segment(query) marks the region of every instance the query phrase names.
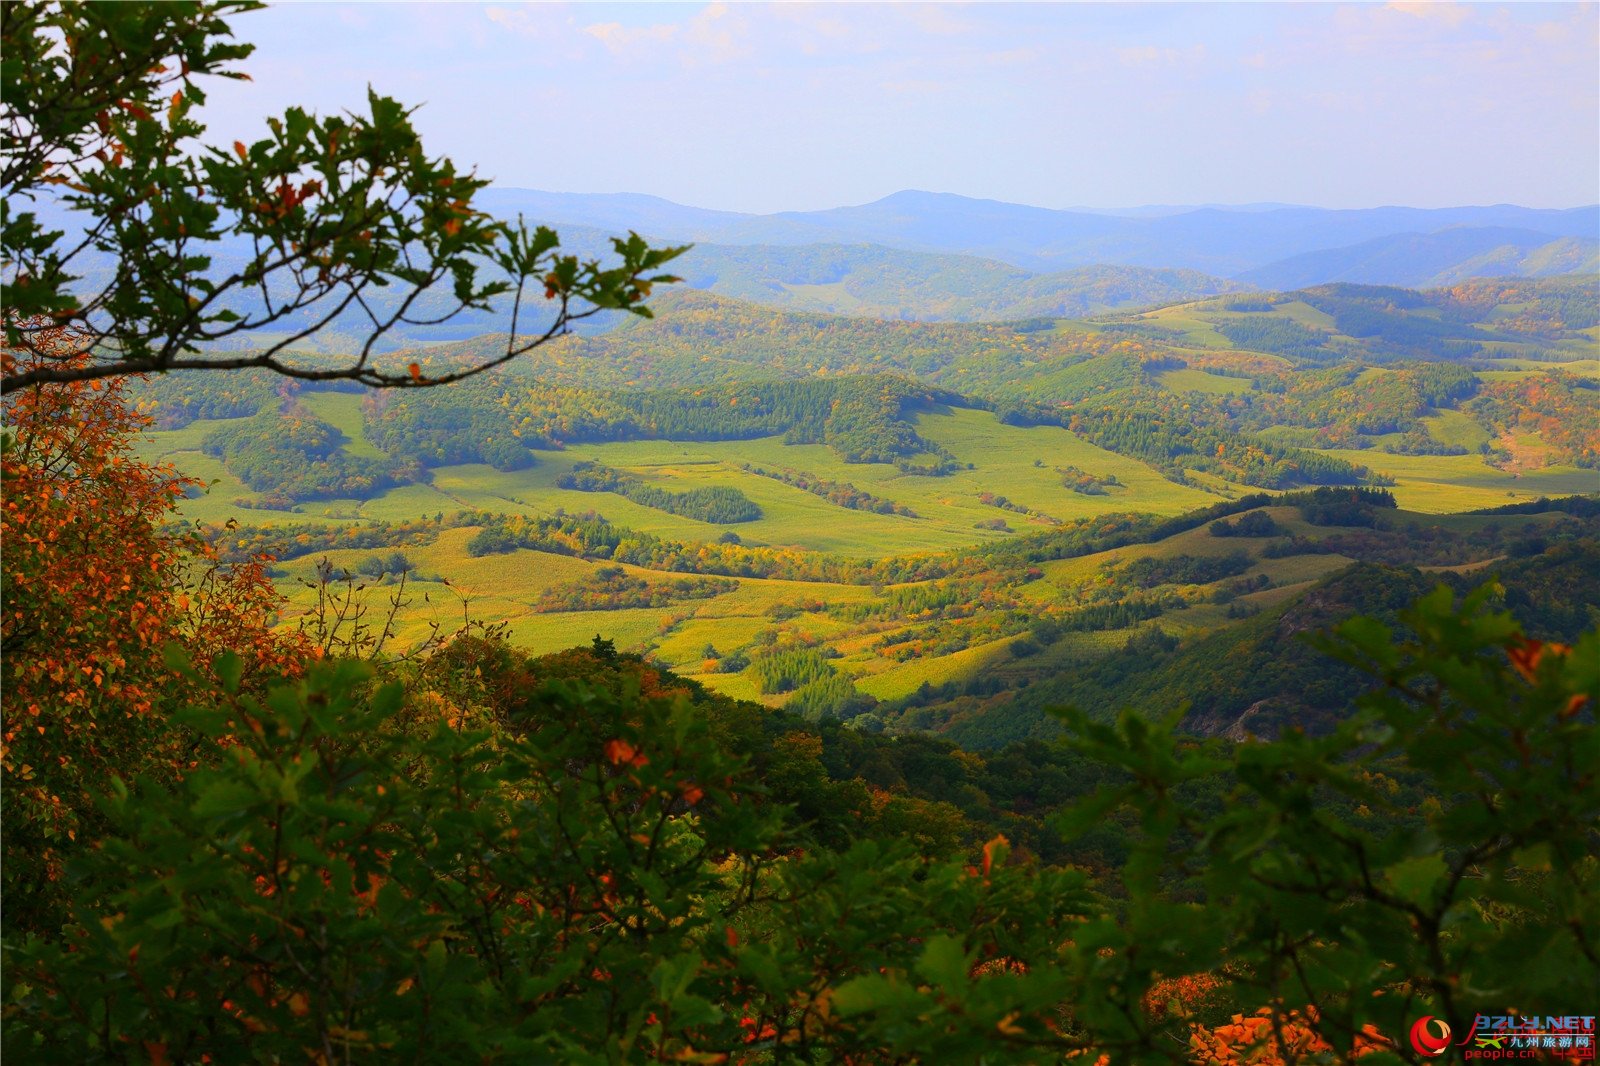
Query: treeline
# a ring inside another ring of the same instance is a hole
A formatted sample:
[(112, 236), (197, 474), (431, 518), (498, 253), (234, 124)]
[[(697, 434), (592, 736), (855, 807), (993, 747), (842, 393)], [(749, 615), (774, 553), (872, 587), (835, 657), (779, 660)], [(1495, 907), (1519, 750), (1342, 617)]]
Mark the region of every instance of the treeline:
[(985, 491), (978, 494), (979, 502), (985, 505), (1025, 516), (1050, 525), (1059, 525), (1061, 520), (1038, 510), (1016, 503), (1005, 496)]
[(841, 620), (853, 622), (881, 619), (902, 622), (967, 617), (981, 611), (1003, 610), (1017, 606), (1017, 600), (993, 580), (969, 580), (931, 582), (887, 590), (884, 594), (870, 601), (839, 606), (832, 613)]
[(741, 469), (756, 476), (765, 477), (816, 495), (840, 507), (883, 514), (915, 518), (921, 517), (914, 510), (902, 504), (867, 492), (850, 483), (825, 479), (806, 472), (782, 468), (770, 470), (746, 463), (741, 465)]
[(1074, 492), (1085, 495), (1107, 495), (1107, 488), (1120, 486), (1120, 482), (1115, 475), (1094, 475), (1075, 466), (1069, 465), (1056, 468), (1061, 477), (1061, 484)]
[(1478, 515), (1526, 515), (1562, 512), (1578, 517), (1591, 517), (1600, 516), (1600, 495), (1554, 497), (1540, 497), (1535, 500), (1470, 511), (1464, 513)]
[(1176, 597), (1160, 598), (1141, 597), (1102, 604), (1094, 604), (1047, 616), (1036, 621), (1030, 628), (1031, 638), (1044, 646), (1053, 643), (1062, 635), (1071, 632), (1095, 632), (1130, 628), (1143, 621), (1158, 617), (1169, 610), (1188, 605)]
[(1202, 585), (1244, 573), (1254, 564), (1252, 558), (1246, 551), (1238, 550), (1222, 556), (1197, 556), (1184, 554), (1172, 556), (1150, 556), (1130, 561), (1118, 570), (1116, 576), (1121, 581), (1139, 588), (1148, 589), (1167, 584), (1190, 585)]
[(179, 428), (199, 419), (229, 419), (253, 416), (270, 405), (288, 403), (300, 390), (302, 384), (263, 369), (222, 374), (204, 372), (174, 371), (159, 375), (131, 377), (127, 382), (126, 395), (131, 404), (148, 412), (155, 420), (155, 428), (165, 430)]
[(1420, 419), (1434, 408), (1452, 407), (1474, 395), (1480, 384), (1471, 369), (1456, 364), (1409, 364), (1390, 369), (1369, 369), (1357, 364), (1255, 377), (1255, 393), (1223, 400), (1223, 408), (1239, 428), (1259, 431), (1272, 427), (1298, 427), (1315, 430), (1311, 441), (1317, 447), (1362, 448), (1371, 445), (1365, 436), (1408, 432), (1430, 440)]
[(996, 414), (1009, 425), (1056, 425), (1067, 429), (1108, 450), (1140, 459), (1175, 481), (1186, 482), (1188, 469), (1208, 472), (1239, 484), (1284, 489), (1307, 484), (1356, 484), (1370, 476), (1366, 468), (1300, 448), (1282, 446), (1255, 435), (1231, 431), (1223, 412), (1203, 410), (1203, 401), (1193, 393), (1178, 394), (1151, 388), (1136, 388), (1106, 399), (1054, 407), (1031, 403), (998, 405)]
[(792, 691), (836, 674), (836, 669), (820, 649), (808, 647), (769, 650), (752, 658), (748, 671), (758, 683), (759, 689), (763, 694), (774, 694)]
[(391, 455), (406, 455), (429, 467), (483, 462), (503, 472), (530, 468), (538, 461), (529, 449), (544, 442), (537, 438), (525, 439), (513, 423), (504, 401), (504, 391), (496, 384), (477, 377), (446, 389), (372, 391), (363, 402), (364, 430), (368, 440)]
[[(1287, 357), (1313, 363), (1334, 361), (1345, 356), (1329, 334), (1309, 328), (1286, 316), (1270, 316), (1218, 320), (1212, 323), (1213, 328), (1238, 347)], [(1231, 306), (1230, 310), (1245, 310)]]
[(1209, 531), (1212, 536), (1221, 538), (1236, 537), (1265, 537), (1279, 535), (1283, 530), (1266, 511), (1250, 511), (1236, 520), (1219, 520), (1211, 525)]
[(946, 576), (964, 561), (952, 555), (924, 555), (865, 560), (818, 553), (719, 542), (687, 544), (616, 526), (597, 514), (574, 515), (557, 512), (554, 516), (478, 515), (483, 528), (468, 541), (467, 551), (474, 556), (506, 553), (524, 548), (592, 559), (604, 559), (664, 571), (849, 584), (892, 584)]
[(535, 613), (547, 613), (660, 607), (687, 600), (708, 599), (738, 589), (738, 583), (732, 579), (695, 577), (655, 583), (629, 574), (620, 567), (600, 567), (584, 578), (550, 587), (542, 592), (532, 605)]
[(556, 484), (561, 488), (587, 492), (613, 492), (639, 504), (677, 515), (715, 524), (729, 524), (751, 521), (762, 517), (762, 509), (737, 489), (730, 486), (705, 486), (678, 493), (652, 486), (637, 477), (594, 462), (585, 461), (575, 464), (570, 472), (559, 477)]
[(198, 531), (201, 537), (223, 562), (243, 562), (262, 557), (285, 560), (342, 549), (370, 549), (420, 546), (432, 542), (443, 529), (475, 524), (481, 517), (472, 512), (458, 512), (449, 516), (443, 514), (398, 522), (371, 520), (360, 524), (298, 523), (259, 527), (234, 525), (204, 526)]
[(782, 434), (787, 443), (824, 443), (848, 462), (897, 462), (928, 453), (952, 459), (916, 433), (910, 415), (940, 403), (964, 403), (957, 395), (890, 374), (872, 376), (707, 384), (699, 387), (606, 390), (542, 383), (532, 386), (522, 379), (502, 377), (456, 389), (418, 390), (395, 397), (373, 397), (367, 403), (368, 437), (393, 454), (420, 454), (429, 463), (485, 461), (509, 470), (532, 459), (519, 454), (529, 448), (557, 449), (573, 444), (648, 439), (692, 441), (742, 440)]
[(251, 488), (266, 495), (266, 502), (288, 506), (296, 501), (336, 498), (368, 498), (390, 487), (418, 480), (422, 475), (415, 461), (352, 455), (344, 449), (345, 435), (297, 403), (283, 409), (271, 405), (243, 422), (219, 427), (205, 437), (201, 446), (204, 453), (221, 459), (230, 471)]

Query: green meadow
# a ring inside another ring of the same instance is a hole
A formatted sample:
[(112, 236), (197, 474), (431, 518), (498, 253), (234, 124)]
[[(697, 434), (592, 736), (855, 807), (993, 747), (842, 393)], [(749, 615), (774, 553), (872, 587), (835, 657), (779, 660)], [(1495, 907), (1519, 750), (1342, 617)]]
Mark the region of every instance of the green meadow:
[(1600, 472), (1573, 466), (1553, 466), (1516, 473), (1493, 468), (1478, 454), (1447, 456), (1409, 456), (1360, 450), (1323, 450), (1324, 454), (1364, 465), (1396, 479), (1392, 491), (1402, 509), (1434, 514), (1446, 514), (1550, 496), (1585, 494), (1600, 491)]
[[(995, 491), (1017, 504), (1058, 520), (1132, 509), (1171, 516), (1215, 501), (1208, 493), (1170, 482), (1143, 463), (1097, 447), (1060, 427), (1010, 427), (983, 410), (953, 409), (918, 416), (918, 431), (973, 467), (941, 478), (908, 474), (889, 464), (848, 464), (823, 445), (785, 445), (779, 437), (717, 442), (640, 441), (578, 445), (562, 451), (539, 451), (533, 468), (506, 473), (478, 463), (431, 469), (428, 482), (394, 487), (372, 498), (307, 501), (288, 511), (242, 507), (260, 498), (199, 449), (202, 438), (227, 420), (198, 421), (181, 429), (147, 433), (140, 454), (174, 464), (182, 472), (212, 484), (204, 496), (183, 502), (182, 517), (212, 523), (270, 524), (291, 521), (399, 520), (469, 509), (529, 515), (597, 511), (615, 523), (666, 538), (690, 542), (712, 540), (732, 529), (744, 542), (870, 557), (956, 548), (1009, 534), (976, 528), (979, 522), (1003, 517), (1015, 530), (1043, 528), (1049, 522), (983, 504), (979, 494)], [(716, 525), (642, 506), (614, 493), (595, 493), (559, 488), (557, 479), (587, 459), (639, 475), (647, 483), (677, 492), (712, 485), (734, 486), (763, 508), (760, 520), (732, 525)], [(784, 468), (851, 485), (914, 510), (916, 518), (843, 508), (811, 493), (740, 469), (746, 462), (769, 470)], [(349, 436), (346, 450), (377, 452), (359, 435), (359, 406), (354, 395), (319, 393), (313, 410)], [(1122, 482), (1100, 496), (1082, 495), (1064, 487), (1058, 469), (1070, 466)]]

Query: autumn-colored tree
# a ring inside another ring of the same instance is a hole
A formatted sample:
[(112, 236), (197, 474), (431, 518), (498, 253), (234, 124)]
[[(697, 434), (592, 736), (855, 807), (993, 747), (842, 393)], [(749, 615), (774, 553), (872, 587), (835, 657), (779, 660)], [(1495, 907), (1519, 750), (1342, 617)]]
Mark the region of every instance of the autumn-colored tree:
[[(173, 694), (174, 676), (163, 662), (167, 643), (246, 648), (253, 664), (268, 661), (279, 671), (301, 658), (295, 645), (268, 633), (266, 622), (276, 600), (259, 563), (222, 568), (209, 565), (208, 550), (199, 539), (165, 528), (175, 503), (198, 483), (135, 456), (132, 438), (150, 420), (125, 404), (119, 379), (35, 386), (9, 393), (4, 400), (3, 500), (0, 523), (5, 548), (0, 645), (6, 833), (5, 885), (9, 920), (18, 920), (60, 870), (58, 850), (78, 837), (104, 782), (113, 774), (146, 769), (176, 773), (188, 767), (156, 709)], [(44, 360), (70, 367), (83, 340), (58, 327), (34, 334), (47, 353), (0, 351), (4, 373), (22, 372)]]

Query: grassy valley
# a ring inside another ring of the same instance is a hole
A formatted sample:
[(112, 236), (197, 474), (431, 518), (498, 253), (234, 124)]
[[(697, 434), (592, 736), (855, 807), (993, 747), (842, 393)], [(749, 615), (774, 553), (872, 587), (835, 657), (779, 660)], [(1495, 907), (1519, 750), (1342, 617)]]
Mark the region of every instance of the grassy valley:
[[(1343, 593), (1353, 580), (1410, 594), (1454, 573), (1461, 584), (1579, 546), (1596, 533), (1589, 503), (1496, 518), (1462, 514), (1600, 490), (1594, 297), (1583, 285), (1556, 281), (1476, 282), (1433, 292), (1333, 286), (1286, 294), (1233, 294), (1133, 313), (1010, 324), (924, 323), (786, 312), (689, 291), (663, 301), (659, 319), (564, 344), (495, 380), (401, 396), (285, 389), (242, 377), (210, 391), (179, 378), (139, 386), (159, 421), (140, 450), (211, 484), (181, 506), (227, 549), (278, 554), (276, 585), (299, 610), (312, 606), (319, 577), (362, 573), (403, 594), (398, 639), (415, 642), (462, 612), (505, 623), (518, 646), (550, 652), (601, 636), (724, 694), (891, 732), (944, 731), (968, 745), (1005, 743), (1042, 729), (1039, 708), (1064, 700), (1101, 709), (1153, 698), (1126, 686), (1125, 658), (1173, 658), (1172, 678), (1209, 647), (1255, 641), (1280, 619), (1326, 599), (1360, 611), (1380, 604)], [(1203, 729), (1272, 728), (1305, 715), (1240, 688), (1196, 710)], [(1306, 501), (1342, 492), (1381, 501), (1331, 518)], [(424, 352), (433, 365), (471, 355), (471, 345)], [(382, 568), (394, 550), (406, 566)]]

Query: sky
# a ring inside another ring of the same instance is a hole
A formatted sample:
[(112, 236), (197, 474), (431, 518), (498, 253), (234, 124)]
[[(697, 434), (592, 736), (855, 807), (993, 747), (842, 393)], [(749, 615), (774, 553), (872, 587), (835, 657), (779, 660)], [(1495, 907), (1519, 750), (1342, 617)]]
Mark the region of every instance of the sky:
[(296, 104), (325, 113), (362, 107), (367, 87), (420, 107), (415, 120), (429, 148), (508, 186), (567, 192), (641, 192), (700, 207), (763, 213), (865, 203), (902, 189), (921, 189), (1049, 207), (1278, 202), (1347, 207), (1496, 204), (1565, 208), (1600, 201), (1600, 4), (1427, 4), (740, 4), (286, 3), (233, 19), (236, 35), (257, 45), (248, 83), (212, 83), (205, 116), (216, 144), (260, 136), (265, 116)]

